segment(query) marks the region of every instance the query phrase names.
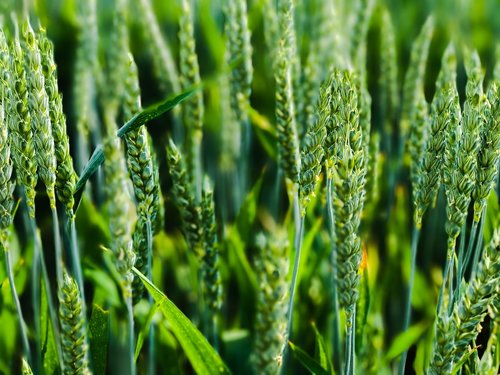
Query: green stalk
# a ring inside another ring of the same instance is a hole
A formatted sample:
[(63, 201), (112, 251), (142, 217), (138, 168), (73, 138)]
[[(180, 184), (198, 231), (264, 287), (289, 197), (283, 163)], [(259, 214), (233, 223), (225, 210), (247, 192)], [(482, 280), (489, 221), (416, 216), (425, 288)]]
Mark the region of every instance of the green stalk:
[[(301, 247), (303, 238), (304, 216), (301, 216), (298, 192), (297, 189), (294, 193), (293, 203), (294, 219), (295, 232), (294, 241), (295, 254), (293, 271), (292, 272), (292, 278), (290, 288), (290, 295), (288, 305), (288, 312), (287, 310), (288, 318), (287, 327), (285, 333), (285, 341), (287, 342), (291, 339), (292, 335), (293, 311), (293, 307), (298, 273), (298, 269), (300, 264)], [(288, 345), (286, 345), (283, 354), (283, 360), (282, 373), (285, 372), (288, 354)]]
[(337, 284), (337, 269), (335, 240), (334, 217), (332, 197), (333, 191), (332, 177), (327, 177), (327, 207), (331, 239), (332, 243), (331, 249), (332, 263), (332, 295), (334, 315), (333, 330), (333, 356), (334, 362), (341, 374), (343, 368), (341, 350), (340, 325), (339, 314), (340, 310), (339, 308)]
[[(457, 262), (457, 266), (456, 283), (457, 289), (459, 289), (460, 283), (461, 278), (462, 268), (464, 268), (464, 260), (465, 256), (464, 252), (465, 246), (465, 237), (466, 225), (464, 222), (460, 235), (460, 243), (458, 253)], [(469, 237), (469, 241), (470, 243), (470, 239)], [(472, 235), (469, 236), (472, 237)]]
[[(418, 245), (420, 234), (420, 229), (414, 225), (412, 233), (411, 256), (410, 272), (410, 276), (406, 293), (406, 301), (404, 317), (403, 328), (402, 332), (405, 332), (408, 328), (410, 324), (411, 318), (411, 303), (414, 281), (415, 274), (416, 270), (416, 259), (417, 255)], [(407, 349), (402, 354), (399, 366), (398, 374), (404, 375), (407, 355)]]
[(78, 248), (76, 230), (75, 222), (75, 218), (73, 214), (71, 214), (68, 220), (69, 221), (70, 241), (70, 249), (72, 260), (73, 271), (81, 296), (82, 302), (82, 306), (85, 307), (85, 297), (84, 288), (83, 275), (81, 265), (80, 256)]
[(136, 375), (136, 370), (134, 360), (135, 346), (134, 341), (135, 343), (134, 332), (134, 323), (133, 310), (132, 295), (126, 298), (127, 318), (128, 316), (127, 328), (128, 332), (127, 333), (129, 357), (128, 359), (129, 361), (130, 375)]
[(346, 312), (348, 316), (346, 322), (346, 364), (345, 375), (354, 375), (355, 369), (355, 332), (356, 310), (355, 304), (351, 312)]
[(474, 247), (474, 243), (476, 242), (477, 236), (478, 222), (474, 221), (471, 230), (470, 234), (467, 248), (463, 262), (463, 264), (459, 264), (459, 277), (458, 281), (461, 282), (460, 281), (464, 276), (468, 265), (472, 255), (472, 251)]
[(36, 364), (35, 369), (41, 370), (41, 330), (39, 316), (40, 318), (40, 303), (41, 299), (40, 296), (40, 264), (41, 252), (37, 238), (36, 226), (35, 219), (30, 217), (29, 221), (31, 226), (34, 244), (33, 256), (31, 288), (32, 290), (32, 306), (33, 310), (35, 333), (36, 359)]
[[(153, 242), (153, 238), (151, 220), (148, 216), (145, 224), (146, 226), (147, 253), (147, 268), (148, 272), (147, 275), (148, 279), (152, 282), (152, 264)], [(148, 374), (153, 374), (156, 372), (155, 365), (155, 333), (154, 320), (151, 321), (149, 334), (148, 339), (149, 344), (148, 361)], [(148, 296), (148, 301), (151, 307), (153, 304), (153, 299), (151, 295)]]
[(485, 218), (484, 211), (480, 221), (480, 223), (478, 237), (474, 252), (474, 256), (471, 271), (471, 276), (470, 280), (474, 280), (475, 277), (478, 269), (479, 261), (481, 256), (482, 250), (483, 234), (485, 222)]
[(31, 351), (30, 351), (26, 325), (23, 315), (18, 295), (16, 289), (14, 279), (12, 263), (10, 252), (6, 247), (3, 240), (0, 240), (0, 246), (3, 248), (5, 257), (6, 265), (6, 269), (11, 291), (12, 297), (14, 301), (17, 315), (19, 322), (19, 326), (21, 339), (25, 357), (30, 365), (32, 365)]
[(59, 229), (59, 223), (57, 211), (56, 207), (51, 207), (52, 220), (53, 226), (54, 243), (55, 253), (56, 268), (57, 286), (61, 288), (63, 281), (63, 269), (64, 265), (63, 260), (61, 239)]

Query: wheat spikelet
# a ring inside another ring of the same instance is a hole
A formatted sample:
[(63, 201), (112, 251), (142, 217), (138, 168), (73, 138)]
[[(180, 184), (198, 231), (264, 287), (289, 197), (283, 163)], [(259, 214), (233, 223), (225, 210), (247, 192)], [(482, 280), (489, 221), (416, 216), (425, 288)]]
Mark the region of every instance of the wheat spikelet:
[(63, 358), (62, 369), (64, 374), (90, 374), (88, 366), (88, 350), (86, 326), (84, 312), (82, 308), (81, 296), (76, 283), (67, 273), (64, 273), (63, 282), (59, 289), (59, 319), (61, 330), (61, 342)]
[(132, 292), (131, 287), (133, 279), (132, 268), (135, 262), (131, 239), (132, 231), (132, 226), (135, 220), (135, 214), (133, 204), (128, 194), (127, 177), (124, 157), (119, 139), (115, 138), (110, 138), (105, 141), (103, 148), (106, 161), (104, 172), (105, 191), (108, 204), (109, 228), (111, 236), (111, 247), (114, 257), (116, 268), (122, 278), (122, 290), (125, 300), (132, 296)]
[(297, 128), (295, 120), (295, 109), (292, 84), (292, 67), (294, 46), (293, 19), (293, 2), (289, 0), (283, 0), (279, 2), (278, 11), (279, 15), (280, 33), (281, 37), (279, 42), (276, 60), (275, 78), (276, 86), (276, 118), (278, 134), (278, 141), (279, 163), (286, 176), (294, 183), (298, 183), (300, 166), (300, 159), (297, 132)]
[(365, 183), (366, 167), (364, 159), (365, 153), (363, 146), (362, 132), (359, 122), (358, 101), (355, 82), (352, 74), (346, 71), (337, 71), (333, 84), (332, 115), (335, 125), (333, 138), (336, 138), (336, 150), (333, 156), (332, 166), (334, 182), (335, 236), (337, 243), (337, 253), (339, 300), (341, 307), (345, 308), (348, 315), (352, 312), (358, 298), (359, 268), (361, 261), (361, 243), (357, 232), (359, 228), (365, 193)]
[(454, 167), (452, 167), (450, 177), (451, 186), (448, 192), (448, 202), (447, 209), (448, 221), (446, 225), (446, 230), (449, 237), (450, 247), (454, 244), (466, 219), (469, 205), (471, 200), (471, 195), (474, 188), (477, 170), (477, 155), (479, 148), (481, 130), (485, 121), (484, 115), (482, 111), (485, 100), (482, 88), (482, 84), (484, 75), (481, 71), (481, 65), (477, 52), (470, 53), (466, 51), (465, 58), (466, 71), (468, 79), (466, 87), (466, 100), (464, 106), (462, 125), (462, 135), (459, 142)]
[(28, 102), (29, 103), (23, 51), (21, 47), (19, 39), (15, 38), (12, 42), (10, 50), (11, 57), (10, 62), (10, 80), (9, 78), (10, 94), (7, 109), (8, 114), (7, 119), (12, 156), (16, 173), (16, 177), (19, 185), (23, 186), (30, 217), (35, 217), (35, 188), (37, 181), (37, 164), (35, 161), (35, 149), (31, 124), (31, 119)]
[(34, 140), (35, 156), (35, 160), (38, 166), (37, 170), (39, 176), (45, 184), (51, 207), (55, 209), (55, 194), (56, 172), (57, 163), (55, 153), (49, 110), (49, 99), (45, 89), (45, 81), (42, 66), (41, 57), (36, 36), (27, 20), (23, 26), (23, 35), (26, 48), (27, 74), (27, 86), (29, 94), (29, 107), (31, 122), (31, 128)]
[(179, 76), (172, 53), (168, 44), (161, 32), (160, 27), (154, 13), (150, 0), (139, 0), (137, 3), (139, 14), (143, 15), (138, 19), (141, 23), (141, 29), (146, 46), (148, 46), (149, 54), (152, 59), (153, 71), (158, 81), (159, 87), (162, 92), (168, 94), (176, 93), (180, 92), (180, 84), (178, 78)]
[(443, 162), (446, 142), (446, 136), (449, 131), (448, 127), (451, 121), (450, 117), (453, 115), (452, 108), (454, 101), (454, 92), (452, 88), (455, 84), (454, 80), (450, 82), (449, 80), (455, 78), (456, 64), (456, 58), (453, 45), (449, 44), (442, 58), (442, 65), (436, 85), (436, 93), (432, 103), (430, 133), (423, 154), (423, 160), (419, 163), (417, 175), (415, 179), (414, 192), (415, 202), (415, 223), (417, 228), (421, 228), (422, 217), (427, 209), (436, 199), (441, 180), (441, 166)]
[(419, 112), (419, 106), (421, 106), (422, 100), (425, 71), (430, 43), (434, 28), (434, 19), (431, 15), (426, 21), (412, 46), (409, 66), (405, 76), (403, 88), (403, 94), (401, 131), (406, 138), (407, 132), (414, 133), (413, 127), (420, 125), (411, 120), (414, 111)]
[(184, 161), (179, 151), (173, 141), (169, 139), (169, 144), (167, 147), (167, 155), (169, 167), (169, 171), (173, 184), (173, 193), (175, 202), (180, 212), (184, 234), (191, 250), (200, 257), (204, 256), (202, 247), (203, 231), (201, 211), (200, 207), (196, 203), (192, 187), (188, 178)]
[(202, 269), (204, 297), (205, 301), (213, 316), (220, 310), (222, 303), (222, 290), (219, 265), (218, 261), (219, 245), (217, 235), (217, 229), (214, 204), (213, 191), (209, 182), (208, 177), (205, 177), (201, 203), (201, 208), (203, 227), (203, 237), (204, 255), (202, 259)]
[(38, 43), (40, 50), (42, 69), (44, 74), (45, 90), (47, 94), (49, 105), (49, 111), (53, 140), (54, 138), (54, 148), (57, 165), (55, 186), (58, 198), (66, 207), (68, 213), (71, 217), (73, 211), (74, 201), (73, 195), (77, 177), (73, 165), (73, 161), (70, 152), (69, 139), (67, 134), (66, 119), (63, 111), (62, 98), (58, 88), (56, 67), (54, 59), (53, 45), (47, 37), (45, 30), (41, 29), (37, 34)]
[(488, 197), (495, 184), (498, 173), (498, 169), (500, 154), (500, 89), (497, 82), (493, 82), (490, 86), (487, 95), (487, 102), (490, 104), (484, 106), (483, 114), (486, 118), (485, 123), (480, 135), (481, 139), (477, 162), (478, 162), (476, 177), (476, 185), (473, 192), (474, 204), (474, 221), (479, 222)]
[(317, 118), (313, 125), (307, 129), (304, 139), (304, 144), (301, 153), (301, 165), (299, 189), (299, 193), (301, 204), (302, 215), (305, 215), (305, 211), (310, 200), (310, 196), (314, 193), (315, 188), (321, 172), (324, 153), (323, 145), (326, 137), (327, 124), (330, 120), (331, 102), (331, 82), (328, 80), (321, 86), (317, 108)]
[(255, 372), (261, 374), (278, 374), (281, 367), (282, 354), (284, 350), (286, 333), (286, 303), (288, 291), (288, 285), (286, 281), (288, 270), (287, 250), (288, 244), (284, 233), (275, 234), (269, 239), (262, 233), (257, 236), (257, 244), (260, 251), (255, 264), (258, 278), (259, 288), (257, 297), (254, 351), (253, 359)]

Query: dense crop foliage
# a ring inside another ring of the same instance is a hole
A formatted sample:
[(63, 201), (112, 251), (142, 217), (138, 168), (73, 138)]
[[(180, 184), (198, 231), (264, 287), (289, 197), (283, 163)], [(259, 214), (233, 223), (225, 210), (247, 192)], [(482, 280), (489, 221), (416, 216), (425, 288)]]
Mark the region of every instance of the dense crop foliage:
[(0, 374), (379, 374), (497, 374), (500, 369), (500, 43), (500, 6), (496, 0), (436, 1), (352, 0), (1, 0), (0, 15)]

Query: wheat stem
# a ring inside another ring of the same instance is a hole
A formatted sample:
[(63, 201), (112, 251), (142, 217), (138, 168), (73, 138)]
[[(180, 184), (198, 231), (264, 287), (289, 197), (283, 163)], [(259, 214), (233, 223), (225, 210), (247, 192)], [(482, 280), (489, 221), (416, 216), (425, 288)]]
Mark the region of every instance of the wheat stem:
[(338, 299), (337, 280), (337, 262), (334, 221), (333, 196), (333, 183), (332, 178), (330, 175), (327, 179), (327, 208), (328, 214), (331, 243), (332, 280), (332, 291), (333, 313), (333, 355), (334, 363), (340, 373), (343, 371), (342, 356), (341, 351), (340, 322), (339, 315), (340, 311)]
[(69, 216), (68, 223), (69, 223), (70, 249), (73, 271), (81, 296), (82, 301), (82, 305), (85, 306), (85, 301), (84, 284), (79, 251), (77, 237), (75, 222), (75, 218), (72, 212)]
[[(152, 264), (153, 242), (153, 233), (152, 224), (149, 216), (146, 221), (146, 231), (147, 253), (147, 275), (148, 279), (152, 282)], [(155, 362), (155, 330), (154, 321), (152, 320), (149, 333), (148, 340), (149, 344), (148, 361), (148, 374), (154, 374), (156, 369)], [(153, 299), (151, 295), (148, 296), (148, 301), (151, 306), (153, 305)]]
[(57, 211), (56, 207), (52, 207), (51, 210), (53, 227), (54, 241), (55, 258), (56, 264), (56, 271), (57, 285), (61, 287), (63, 280), (63, 270), (64, 264), (63, 259), (61, 239), (59, 229), (59, 223)]
[(463, 264), (459, 264), (459, 280), (461, 280), (464, 276), (468, 265), (472, 255), (472, 252), (474, 248), (474, 243), (476, 242), (477, 238), (477, 232), (479, 223), (474, 221), (471, 228), (467, 249), (464, 257)]
[(356, 311), (356, 307), (355, 305), (350, 309), (346, 309), (346, 360), (345, 375), (353, 375), (355, 372), (355, 333)]
[[(411, 253), (410, 274), (406, 294), (406, 303), (404, 312), (403, 333), (407, 330), (410, 324), (411, 320), (411, 303), (414, 281), (416, 269), (416, 261), (417, 255), (418, 245), (420, 234), (420, 229), (415, 226), (413, 227), (412, 236)], [(399, 366), (399, 371), (397, 372), (401, 375), (404, 375), (407, 355), (407, 349), (402, 354)]]
[(5, 257), (6, 267), (7, 274), (10, 286), (11, 294), (14, 301), (16, 311), (19, 322), (20, 335), (22, 343), (24, 354), (27, 359), (28, 363), (32, 363), (31, 351), (29, 345), (26, 323), (24, 319), (21, 306), (17, 292), (15, 284), (12, 263), (11, 254), (8, 248), (6, 247), (4, 238), (0, 240), (0, 245), (3, 249)]
[[(480, 225), (478, 233), (478, 237), (474, 252), (474, 256), (472, 265), (471, 269), (471, 273), (470, 280), (474, 280), (475, 277), (478, 269), (479, 261), (481, 257), (482, 250), (483, 234), (486, 219), (483, 211), (483, 214), (480, 221)], [(485, 206), (484, 210), (487, 208)]]

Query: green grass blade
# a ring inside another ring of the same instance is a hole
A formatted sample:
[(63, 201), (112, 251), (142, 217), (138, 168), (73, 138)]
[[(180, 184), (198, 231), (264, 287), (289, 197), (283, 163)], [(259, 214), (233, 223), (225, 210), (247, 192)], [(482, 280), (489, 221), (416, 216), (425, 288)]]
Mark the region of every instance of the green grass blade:
[(320, 363), (319, 363), (303, 350), (291, 342), (289, 340), (289, 346), (293, 355), (306, 369), (310, 371), (311, 374), (316, 375), (329, 375), (334, 372), (330, 373), (322, 367)]
[(107, 356), (108, 352), (109, 326), (109, 311), (105, 310), (98, 305), (94, 304), (89, 324), (90, 340), (90, 351), (92, 356), (93, 372), (96, 375), (102, 375), (106, 373)]
[(212, 346), (208, 342), (202, 334), (184, 314), (153, 284), (141, 273), (134, 267), (133, 270), (142, 281), (150, 294), (159, 306), (160, 310), (168, 322), (169, 327), (179, 342), (191, 364), (195, 372), (200, 375), (230, 374), (230, 371)]

